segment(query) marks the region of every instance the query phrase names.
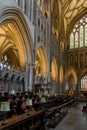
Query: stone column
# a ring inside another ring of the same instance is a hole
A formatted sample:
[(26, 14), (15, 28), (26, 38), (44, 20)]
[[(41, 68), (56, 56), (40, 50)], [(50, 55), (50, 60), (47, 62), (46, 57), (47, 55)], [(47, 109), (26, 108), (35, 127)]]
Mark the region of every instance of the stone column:
[(31, 20), (33, 24), (34, 21), (34, 0), (31, 1), (32, 3), (31, 7), (32, 5), (31, 10), (32, 14), (31, 12), (32, 16), (31, 14)]
[(59, 78), (59, 93), (62, 94), (62, 88), (63, 90), (62, 85), (63, 85), (60, 81), (60, 70), (60, 66), (63, 65), (62, 59), (63, 60), (61, 47), (62, 37), (61, 33), (62, 35), (62, 29), (61, 31), (62, 27), (62, 19), (61, 15), (62, 17), (61, 4), (61, 0), (58, 0), (59, 10), (59, 19), (60, 17), (59, 22), (59, 29), (58, 27), (59, 31), (58, 29), (59, 33), (58, 40), (59, 51), (58, 49), (59, 55), (59, 59), (58, 63), (59, 61), (58, 65), (59, 63), (59, 68), (58, 72), (59, 72), (58, 74)]
[(81, 89), (80, 91), (81, 87), (81, 82), (79, 77), (78, 82), (76, 85), (77, 89), (77, 96), (80, 96), (81, 92), (80, 93)]
[[(49, 38), (47, 35), (46, 39), (47, 51), (47, 52), (49, 64), (48, 77), (48, 83), (49, 81), (51, 85), (51, 51), (52, 47), (51, 49), (52, 45), (52, 8), (51, 4), (52, 0), (50, 0), (49, 13), (50, 11), (50, 17), (48, 25), (45, 27), (47, 27), (46, 30), (48, 36), (49, 34)], [(49, 29), (48, 27), (49, 24)]]
[(31, 14), (30, 7), (30, 0), (29, 0), (28, 7), (28, 17), (30, 21), (30, 12)]
[(26, 68), (25, 73), (26, 71), (25, 76), (25, 91), (29, 90), (28, 89), (29, 83), (29, 64), (26, 63)]
[(30, 74), (29, 81), (29, 85), (28, 89), (30, 90), (34, 89), (31, 87), (33, 87), (34, 81), (34, 73), (33, 75), (34, 69), (33, 71), (34, 67), (31, 62), (30, 64), (30, 72), (29, 76)]

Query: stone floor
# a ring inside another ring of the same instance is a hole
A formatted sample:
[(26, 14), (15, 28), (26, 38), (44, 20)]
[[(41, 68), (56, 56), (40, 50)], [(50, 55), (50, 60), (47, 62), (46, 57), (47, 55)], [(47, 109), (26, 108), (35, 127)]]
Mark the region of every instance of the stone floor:
[(57, 126), (58, 127), (53, 128), (55, 129), (49, 128), (46, 129), (48, 130), (87, 130), (87, 113), (83, 112), (82, 111), (83, 105), (85, 105), (85, 103), (77, 103), (79, 104), (74, 107), (72, 107), (68, 108), (68, 113), (65, 117)]

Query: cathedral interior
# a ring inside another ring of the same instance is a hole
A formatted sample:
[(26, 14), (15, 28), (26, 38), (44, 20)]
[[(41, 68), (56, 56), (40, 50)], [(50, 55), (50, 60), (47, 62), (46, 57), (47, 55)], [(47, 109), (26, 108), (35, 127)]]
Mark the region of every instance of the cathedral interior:
[[(0, 130), (50, 130), (50, 128), (55, 128), (56, 124), (58, 124), (63, 117), (67, 116), (67, 111), (66, 107), (73, 106), (77, 105), (77, 103), (86, 103), (86, 105), (79, 104), (79, 106), (82, 105), (82, 111), (87, 112), (87, 0), (4, 0), (0, 0)], [(20, 119), (18, 116), (13, 122), (8, 121), (14, 115), (20, 115)], [(69, 130), (82, 130), (81, 127), (77, 128)], [(56, 130), (68, 130), (67, 126), (66, 129), (60, 128)], [(7, 126), (5, 123), (5, 119), (9, 122)], [(28, 113), (26, 119), (24, 116), (25, 113)], [(87, 128), (85, 125), (84, 130)], [(50, 119), (52, 121), (47, 121)], [(55, 119), (55, 123), (53, 123)], [(86, 119), (87, 122), (87, 116)], [(4, 120), (4, 122), (1, 121)]]

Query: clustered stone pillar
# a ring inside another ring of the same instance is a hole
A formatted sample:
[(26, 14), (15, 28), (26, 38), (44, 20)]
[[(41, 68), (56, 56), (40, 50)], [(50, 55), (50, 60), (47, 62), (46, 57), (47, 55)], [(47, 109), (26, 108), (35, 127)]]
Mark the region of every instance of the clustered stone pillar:
[(78, 82), (76, 86), (77, 86), (77, 96), (80, 96), (81, 92), (80, 93), (81, 89), (80, 91), (81, 87), (81, 81), (79, 77)]
[(24, 78), (25, 82), (25, 91), (29, 90), (28, 89), (29, 81), (29, 66), (26, 62), (26, 68), (25, 73), (26, 71), (25, 76), (25, 80)]

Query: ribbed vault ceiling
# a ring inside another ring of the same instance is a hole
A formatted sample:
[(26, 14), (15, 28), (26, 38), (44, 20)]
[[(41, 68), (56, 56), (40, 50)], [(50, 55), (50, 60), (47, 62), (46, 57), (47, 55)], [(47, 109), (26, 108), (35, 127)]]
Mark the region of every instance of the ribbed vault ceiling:
[(22, 56), (22, 58), (24, 58), (24, 54), (22, 46), (20, 43), (21, 43), (19, 34), (18, 33), (14, 25), (15, 24), (10, 23), (9, 24), (5, 24), (1, 26), (0, 27), (0, 59), (2, 59), (3, 55), (8, 54), (9, 58), (9, 59), (11, 62), (11, 66), (15, 65), (16, 68), (22, 68), (22, 62), (20, 62), (24, 59), (20, 60)]
[(14, 40), (14, 35), (12, 30), (11, 29), (9, 25), (5, 25), (1, 27), (0, 28), (0, 57), (5, 53), (7, 53), (5, 52), (9, 49), (13, 49), (13, 51), (17, 56), (17, 50)]
[(72, 22), (74, 22), (78, 20), (78, 18), (85, 14), (87, 11), (86, 12), (87, 8), (87, 0), (62, 0), (62, 17), (64, 21), (65, 32), (66, 30), (67, 32), (68, 25), (72, 25)]

